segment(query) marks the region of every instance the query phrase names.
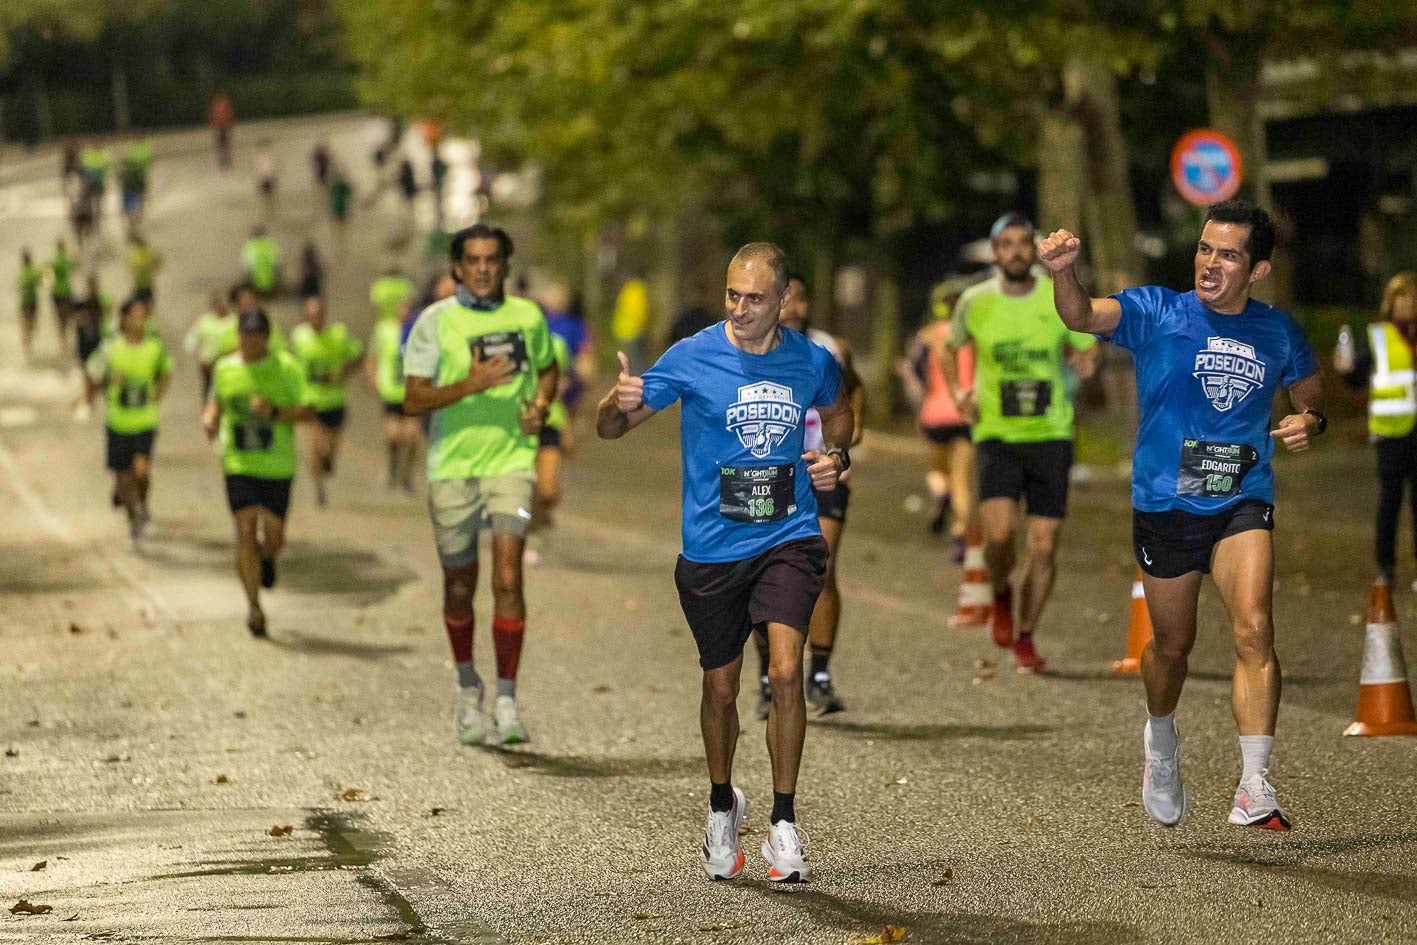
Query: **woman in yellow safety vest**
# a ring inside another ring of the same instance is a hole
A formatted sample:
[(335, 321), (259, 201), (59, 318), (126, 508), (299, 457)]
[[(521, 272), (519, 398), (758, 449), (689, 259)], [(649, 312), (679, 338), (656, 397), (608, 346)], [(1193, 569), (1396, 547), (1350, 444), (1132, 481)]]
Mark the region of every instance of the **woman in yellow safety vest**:
[(1369, 431), (1376, 448), (1379, 484), (1375, 550), (1380, 576), (1391, 583), (1396, 561), (1396, 534), (1406, 483), (1411, 482), (1414, 539), (1417, 543), (1417, 431), (1417, 313), (1417, 277), (1410, 271), (1394, 275), (1387, 284), (1376, 321), (1368, 326), (1366, 346), (1360, 344), (1357, 356), (1345, 351), (1342, 338), (1335, 365), (1350, 383), (1361, 384), (1366, 376), (1369, 389)]

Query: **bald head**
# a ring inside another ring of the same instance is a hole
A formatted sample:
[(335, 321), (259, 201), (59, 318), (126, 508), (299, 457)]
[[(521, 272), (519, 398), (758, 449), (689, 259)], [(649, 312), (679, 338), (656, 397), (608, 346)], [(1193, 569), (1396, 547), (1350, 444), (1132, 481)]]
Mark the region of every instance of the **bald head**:
[(787, 259), (783, 250), (775, 244), (767, 242), (754, 242), (742, 246), (730, 262), (730, 269), (737, 266), (748, 272), (761, 269), (771, 271), (773, 278), (773, 284), (779, 293), (783, 292), (787, 289), (789, 276)]

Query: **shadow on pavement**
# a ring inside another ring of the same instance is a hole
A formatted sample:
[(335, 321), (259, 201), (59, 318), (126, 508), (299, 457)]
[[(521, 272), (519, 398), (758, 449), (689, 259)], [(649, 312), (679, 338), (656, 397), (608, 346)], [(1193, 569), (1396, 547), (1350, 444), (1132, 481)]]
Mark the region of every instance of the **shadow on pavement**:
[(775, 897), (773, 902), (800, 909), (822, 924), (835, 925), (848, 932), (865, 933), (879, 932), (886, 925), (902, 927), (908, 932), (908, 941), (933, 945), (983, 945), (987, 943), (1009, 943), (1013, 945), (1130, 945), (1144, 940), (1136, 927), (1116, 922), (1065, 922), (1053, 924), (1035, 923), (1000, 916), (942, 912), (917, 912), (891, 909), (874, 902), (854, 900), (806, 887), (787, 887), (760, 880), (741, 881), (737, 884), (762, 895)]
[(386, 645), (361, 643), (344, 639), (314, 636), (295, 631), (283, 631), (277, 636), (269, 637), (268, 641), (272, 646), (318, 656), (341, 656), (364, 660), (375, 660), (409, 653), (413, 649), (407, 645)]
[(697, 773), (703, 768), (702, 758), (674, 758), (636, 757), (626, 758), (546, 755), (535, 752), (493, 749), (493, 752), (506, 767), (527, 769), (554, 777), (577, 778), (637, 777), (641, 778), (676, 777)]
[[(1184, 854), (1191, 858), (1243, 867), (1273, 877), (1283, 877), (1310, 883), (1339, 892), (1364, 895), (1373, 895), (1402, 902), (1417, 904), (1417, 877), (1411, 874), (1396, 874), (1332, 869), (1260, 856), (1244, 852), (1213, 852), (1200, 851)], [(1396, 845), (1417, 840), (1417, 835), (1409, 833), (1379, 838), (1356, 838), (1358, 846), (1372, 845), (1377, 846)]]
[(904, 724), (882, 723), (830, 722), (815, 726), (819, 731), (835, 731), (889, 741), (924, 741), (969, 738), (975, 738), (1004, 741), (1033, 738), (1054, 730), (1052, 726), (1026, 724), (997, 726), (966, 724)]

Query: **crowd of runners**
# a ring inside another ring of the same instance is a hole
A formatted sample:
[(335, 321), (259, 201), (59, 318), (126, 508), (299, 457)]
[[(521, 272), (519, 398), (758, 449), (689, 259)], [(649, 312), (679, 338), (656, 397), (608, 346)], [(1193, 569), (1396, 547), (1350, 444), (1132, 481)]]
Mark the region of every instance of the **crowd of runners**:
[[(931, 316), (898, 366), (926, 443), (929, 525), (959, 562), (972, 529), (980, 535), (993, 597), (987, 632), (1025, 674), (1045, 667), (1038, 642), (1054, 581), (1073, 463), (1074, 389), (1097, 369), (1100, 340), (1128, 349), (1135, 359), (1140, 419), (1133, 466), (1134, 547), (1156, 634), (1144, 652), (1143, 807), (1156, 823), (1174, 826), (1186, 812), (1176, 712), (1196, 631), (1196, 598), (1209, 572), (1232, 619), (1236, 655), (1234, 702), (1241, 766), (1231, 823), (1282, 830), (1290, 826), (1267, 775), (1282, 684), (1271, 617), (1274, 448), (1305, 450), (1326, 426), (1316, 359), (1292, 318), (1251, 298), (1252, 287), (1269, 273), (1275, 226), (1261, 208), (1233, 200), (1209, 208), (1195, 248), (1194, 283), (1186, 292), (1148, 285), (1093, 299), (1076, 272), (1082, 241), (1066, 229), (1041, 235), (1023, 214), (1005, 213), (988, 233), (994, 264), (983, 281), (943, 283), (931, 297)], [(355, 378), (366, 380), (381, 406), (389, 491), (413, 493), (422, 478), (443, 584), (442, 618), (455, 661), (455, 734), (464, 745), (513, 744), (531, 739), (517, 705), (517, 681), (527, 624), (527, 533), (550, 522), (560, 496), (561, 463), (592, 362), (593, 342), (564, 290), (550, 285), (536, 300), (508, 291), (514, 244), (505, 230), (481, 222), (452, 232), (422, 287), (397, 267), (369, 276), (374, 329), (363, 336), (325, 311), (323, 265), (312, 243), (300, 253), (300, 278), (286, 283), (280, 245), (262, 222), (241, 249), (239, 281), (213, 289), (209, 309), (193, 320), (183, 346), (201, 375), (202, 426), (220, 454), (250, 632), (266, 636), (261, 590), (275, 585), (302, 440), (315, 505), (327, 506)], [(672, 575), (703, 669), (700, 718), (711, 789), (700, 864), (711, 879), (733, 879), (745, 866), (739, 838), (748, 796), (732, 779), (741, 663), (750, 638), (758, 654), (757, 717), (765, 723), (772, 764), (770, 829), (761, 849), (774, 882), (811, 877), (794, 805), (808, 709), (825, 716), (846, 710), (831, 665), (843, 608), (836, 557), (847, 524), (853, 474), (850, 450), (861, 442), (866, 393), (847, 342), (814, 326), (812, 289), (776, 244), (755, 241), (733, 255), (723, 285), (723, 313), (652, 360), (640, 349), (616, 352), (621, 370), (593, 416), (598, 436), (616, 440), (678, 402), (682, 453), (682, 551)], [(101, 396), (114, 494), (136, 545), (147, 527), (155, 440), (176, 359), (150, 324), (160, 255), (146, 244), (141, 223), (151, 145), (122, 184), (131, 290), (117, 308), (62, 239), (42, 264), (26, 249), (18, 285), (27, 347), (47, 280), (61, 336), (84, 368), (79, 410)], [(472, 660), (481, 532), (490, 533), (491, 634), (497, 677), (491, 693)], [(283, 331), (269, 307), (295, 287), (300, 320)], [(83, 190), (103, 189), (100, 157), (79, 154)], [(266, 218), (276, 191), (274, 163), (257, 161)], [(312, 158), (322, 187), (340, 179), (328, 152)], [(1291, 409), (1272, 430), (1270, 412), (1282, 388)], [(74, 294), (78, 274), (86, 271), (88, 296)]]

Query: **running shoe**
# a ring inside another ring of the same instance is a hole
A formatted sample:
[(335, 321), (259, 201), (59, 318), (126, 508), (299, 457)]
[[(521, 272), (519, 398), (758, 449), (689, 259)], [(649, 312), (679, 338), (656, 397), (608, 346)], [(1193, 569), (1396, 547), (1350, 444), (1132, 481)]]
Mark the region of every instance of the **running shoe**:
[(1150, 728), (1149, 722), (1144, 724), (1144, 752), (1145, 760), (1142, 801), (1147, 814), (1158, 824), (1168, 827), (1174, 826), (1180, 821), (1186, 810), (1187, 800), (1179, 769), (1179, 734), (1177, 730), (1177, 749), (1168, 755), (1152, 750)]
[(1234, 798), (1234, 804), (1228, 818), (1229, 823), (1238, 825), (1278, 831), (1289, 831), (1292, 823), (1278, 805), (1274, 787), (1267, 781), (1267, 769), (1242, 781), (1237, 788)]
[(944, 531), (950, 508), (948, 494), (937, 500), (934, 512), (928, 524), (928, 530), (933, 535), (938, 535)]
[(821, 716), (843, 711), (846, 707), (836, 693), (830, 675), (825, 675), (820, 677), (815, 677), (809, 682), (806, 694), (807, 701)]
[(740, 829), (746, 817), (746, 800), (742, 791), (735, 786), (733, 790), (733, 806), (729, 811), (717, 812), (710, 810), (707, 820), (705, 836), (700, 853), (701, 867), (711, 880), (732, 880), (741, 872), (745, 861), (739, 838)]
[(272, 588), (276, 582), (276, 571), (275, 562), (273, 558), (262, 557), (260, 564), (260, 583), (263, 588)]
[(266, 621), (263, 612), (258, 609), (250, 611), (248, 615), (247, 626), (252, 636), (259, 639), (267, 637)]
[(497, 738), (502, 745), (510, 745), (530, 742), (529, 734), (519, 717), (515, 697), (500, 694), (495, 701), (495, 718)]
[(953, 564), (960, 565), (964, 562), (967, 549), (967, 540), (965, 535), (957, 535), (952, 538), (951, 543), (950, 559)]
[(321, 508), (327, 507), (328, 501), (327, 490), (322, 482), (318, 481), (315, 484), (315, 498), (317, 506)]
[(772, 700), (771, 688), (768, 677), (764, 676), (759, 679), (758, 697), (756, 707), (756, 718), (761, 721), (767, 719), (769, 714)]
[(1035, 674), (1041, 671), (1047, 662), (1038, 655), (1034, 647), (1031, 634), (1020, 634), (1013, 645), (1013, 650), (1017, 666), (1017, 671), (1021, 674)]
[(459, 742), (472, 746), (481, 745), (490, 734), (492, 729), (491, 721), (482, 709), (483, 690), (481, 686), (460, 687), (455, 712), (455, 720)]
[(995, 644), (1001, 648), (1009, 648), (1014, 644), (1015, 632), (1012, 609), (1012, 590), (1006, 590), (1001, 593), (995, 593), (989, 623), (990, 630)]
[(771, 882), (805, 883), (811, 879), (811, 868), (805, 859), (804, 846), (805, 833), (800, 833), (794, 822), (783, 820), (771, 825), (768, 838), (762, 844), (762, 854), (770, 866), (768, 877)]

